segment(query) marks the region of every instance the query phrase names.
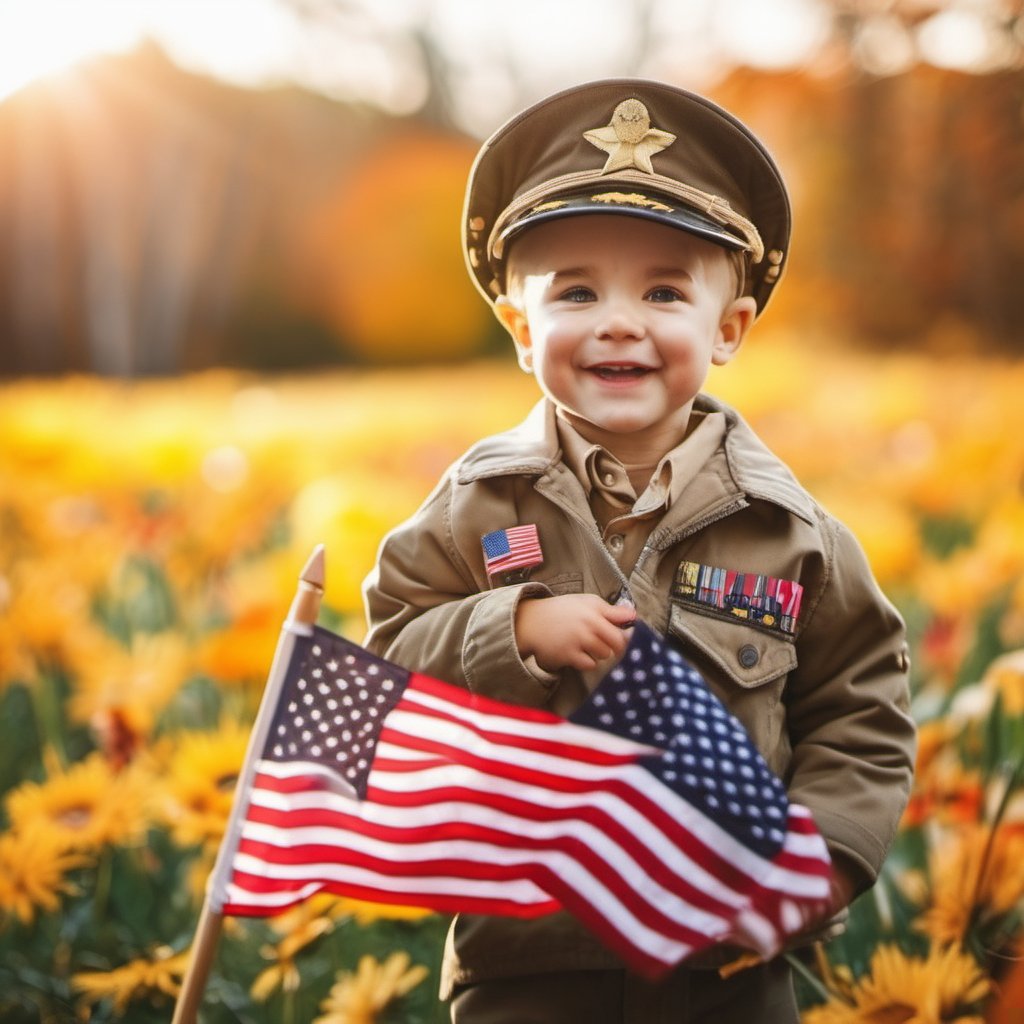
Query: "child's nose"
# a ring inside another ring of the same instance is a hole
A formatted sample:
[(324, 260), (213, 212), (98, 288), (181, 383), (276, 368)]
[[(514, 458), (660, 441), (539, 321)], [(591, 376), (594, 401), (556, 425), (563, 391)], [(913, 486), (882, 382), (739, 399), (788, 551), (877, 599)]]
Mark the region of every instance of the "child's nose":
[(641, 338), (645, 332), (644, 322), (640, 311), (636, 309), (634, 304), (626, 301), (609, 302), (604, 310), (598, 329), (599, 336), (613, 340), (628, 340)]

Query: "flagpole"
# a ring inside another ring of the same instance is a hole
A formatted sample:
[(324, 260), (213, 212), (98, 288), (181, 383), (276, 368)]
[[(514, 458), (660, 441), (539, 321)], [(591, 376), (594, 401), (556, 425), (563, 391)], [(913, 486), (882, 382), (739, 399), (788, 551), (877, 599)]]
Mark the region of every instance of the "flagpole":
[(251, 733), (242, 769), (237, 779), (231, 813), (212, 873), (209, 878), (193, 944), (189, 964), (176, 1005), (172, 1024), (195, 1024), (207, 978), (217, 947), (222, 926), (224, 898), (249, 801), (257, 760), (264, 747), (292, 655), (296, 636), (310, 634), (317, 621), (325, 583), (325, 561), (323, 545), (317, 545), (301, 572), (297, 590), (281, 632), (258, 712)]

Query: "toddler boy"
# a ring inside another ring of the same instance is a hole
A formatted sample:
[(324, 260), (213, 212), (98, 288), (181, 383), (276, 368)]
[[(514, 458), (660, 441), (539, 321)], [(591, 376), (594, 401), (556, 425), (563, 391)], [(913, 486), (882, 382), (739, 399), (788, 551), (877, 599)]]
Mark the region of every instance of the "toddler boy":
[[(624, 649), (635, 617), (673, 639), (738, 718), (795, 801), (810, 808), (834, 858), (834, 911), (874, 882), (908, 795), (914, 746), (903, 623), (876, 584), (852, 534), (815, 503), (733, 410), (700, 392), (710, 366), (730, 362), (779, 281), (788, 253), (790, 210), (785, 186), (771, 157), (744, 125), (707, 100), (665, 83), (608, 79), (561, 92), (516, 116), (484, 143), (469, 177), (463, 231), (470, 274), (514, 341), (521, 368), (535, 375), (543, 398), (521, 426), (477, 443), (452, 467), (414, 517), (387, 536), (366, 589), (370, 649), (397, 662), (496, 698), (571, 714)], [(798, 1019), (788, 967), (783, 958), (723, 978), (715, 968), (737, 952), (686, 964), (655, 985), (633, 976), (570, 916), (557, 914), (529, 921), (461, 915), (450, 932), (441, 984), (456, 1023), (791, 1021)]]

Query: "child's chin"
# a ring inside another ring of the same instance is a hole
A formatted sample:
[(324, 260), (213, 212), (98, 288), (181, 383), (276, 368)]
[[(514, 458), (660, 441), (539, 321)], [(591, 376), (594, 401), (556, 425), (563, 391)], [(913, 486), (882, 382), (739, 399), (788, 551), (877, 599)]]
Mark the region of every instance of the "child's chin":
[(591, 427), (604, 433), (614, 435), (634, 435), (644, 433), (651, 425), (648, 420), (635, 417), (599, 417), (592, 420), (588, 419), (586, 421)]

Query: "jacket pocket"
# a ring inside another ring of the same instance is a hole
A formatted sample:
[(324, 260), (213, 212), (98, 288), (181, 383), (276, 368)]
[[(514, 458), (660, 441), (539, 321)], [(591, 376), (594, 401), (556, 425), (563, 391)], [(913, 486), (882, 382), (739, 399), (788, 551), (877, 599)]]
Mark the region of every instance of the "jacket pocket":
[(686, 647), (694, 648), (724, 673), (729, 680), (745, 690), (754, 689), (785, 676), (797, 666), (797, 659), (794, 644), (790, 638), (745, 625), (741, 619), (725, 620), (715, 616), (701, 614), (691, 605), (673, 599), (670, 604), (669, 633), (683, 641)]

